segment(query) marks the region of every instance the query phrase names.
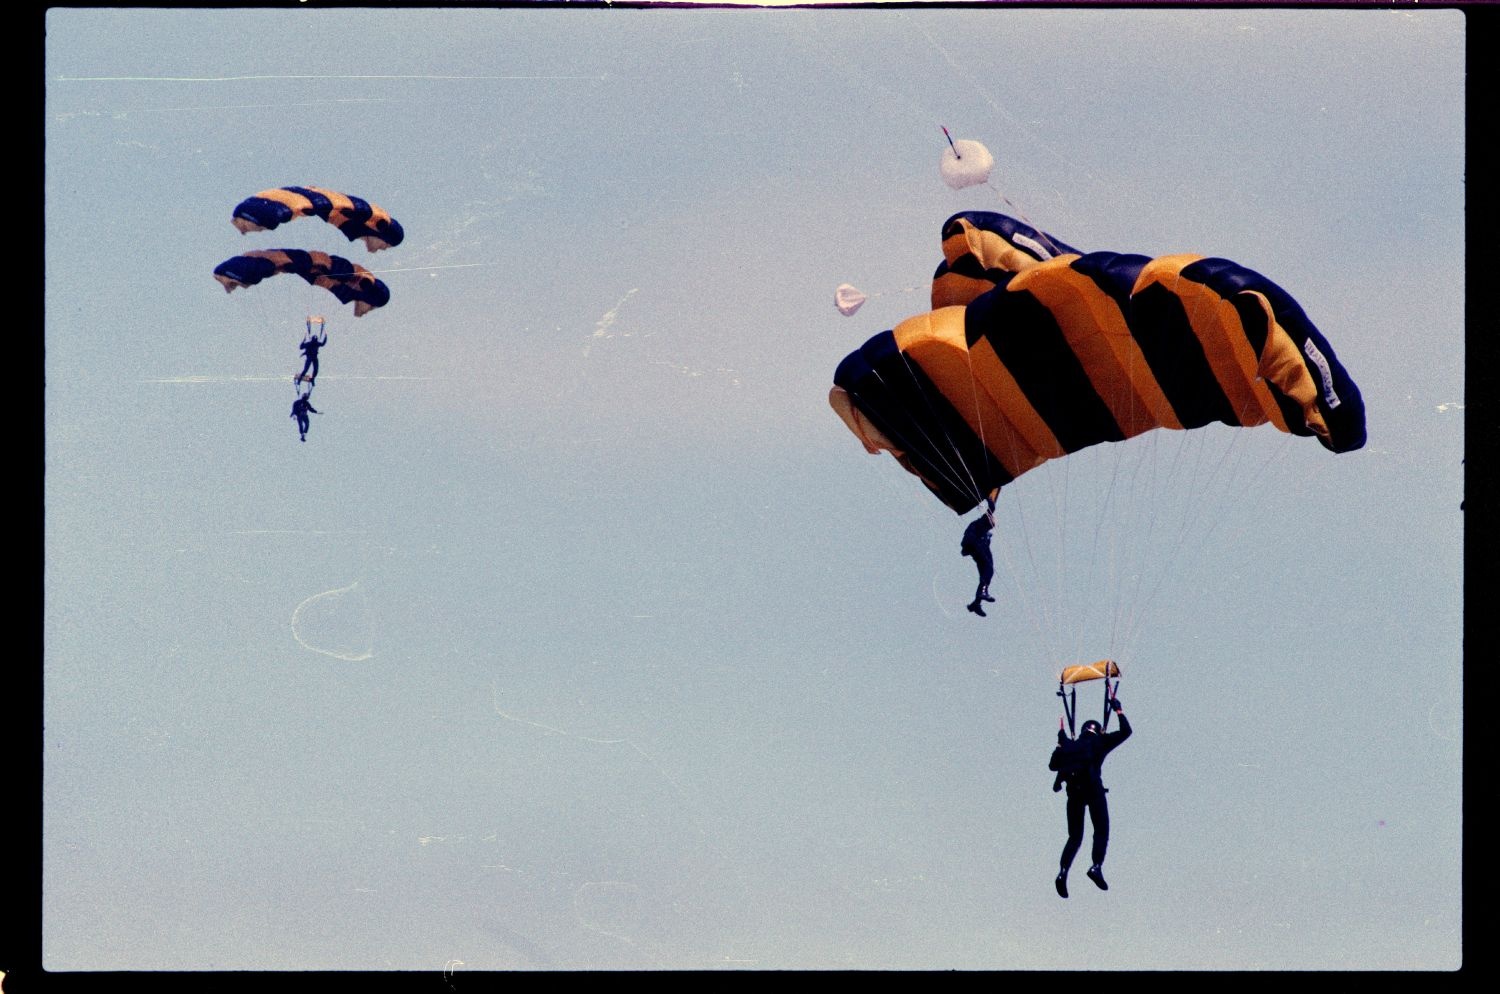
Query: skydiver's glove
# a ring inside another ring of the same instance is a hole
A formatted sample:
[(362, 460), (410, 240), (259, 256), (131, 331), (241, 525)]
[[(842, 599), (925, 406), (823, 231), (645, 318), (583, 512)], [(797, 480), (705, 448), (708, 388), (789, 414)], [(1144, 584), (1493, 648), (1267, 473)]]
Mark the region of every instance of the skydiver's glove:
[(1122, 711), (1122, 705), (1117, 697), (1112, 697), (1110, 701), (1110, 705), (1113, 711), (1118, 714)]
[(1063, 785), (1063, 777), (1059, 774), (1055, 779), (1053, 787), (1053, 792), (1061, 792)]

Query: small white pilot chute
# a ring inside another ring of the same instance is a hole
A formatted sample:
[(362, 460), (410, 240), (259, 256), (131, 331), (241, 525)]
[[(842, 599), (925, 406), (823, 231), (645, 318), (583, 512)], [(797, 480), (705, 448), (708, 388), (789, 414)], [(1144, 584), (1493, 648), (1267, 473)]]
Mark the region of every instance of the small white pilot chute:
[(956, 190), (988, 182), (994, 163), (994, 157), (981, 142), (970, 140), (954, 140), (944, 126), (943, 131), (948, 140), (949, 147), (943, 150), (940, 161), (940, 174), (945, 184)]
[(836, 288), (834, 297), (836, 307), (843, 316), (851, 316), (856, 313), (868, 298), (865, 294), (852, 285), (844, 282)]

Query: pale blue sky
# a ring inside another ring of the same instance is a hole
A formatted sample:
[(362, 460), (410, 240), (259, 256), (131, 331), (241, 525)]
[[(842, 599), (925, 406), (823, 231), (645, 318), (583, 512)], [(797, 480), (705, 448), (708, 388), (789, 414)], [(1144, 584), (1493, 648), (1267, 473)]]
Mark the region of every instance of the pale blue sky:
[[(52, 970), (941, 969), (1455, 969), (1461, 962), (1464, 14), (1451, 10), (52, 10), (46, 19), (46, 501), (43, 965)], [(1079, 248), (1227, 255), (1293, 292), (1364, 391), (1370, 444), (1343, 457), (1269, 429), (1164, 437), (1026, 476), (1000, 502), (998, 603), (984, 621), (964, 613), (974, 570), (956, 551), (963, 523), (888, 459), (867, 456), (825, 402), (835, 364), (869, 336), (924, 308), (942, 221), (958, 209), (1011, 209)], [(1137, 737), (1111, 757), (1111, 891), (1051, 892), (1064, 817), (1045, 765), (1059, 713), (1053, 680), (1061, 663), (1116, 656)], [(374, 256), (313, 220), (242, 237), (228, 219), (243, 196), (290, 183), (323, 185), (376, 200), (406, 226), (405, 244)], [(271, 246), (330, 250), (379, 272), (392, 303), (363, 318), (289, 277), (226, 296), (210, 271), (231, 254)], [(330, 334), (306, 445), (287, 416), (301, 322), (325, 313)], [(943, 125), (995, 153), (994, 185), (953, 192), (938, 180)], [(846, 280), (873, 296), (852, 319), (831, 305)], [(1116, 501), (1094, 544), (1103, 492)]]

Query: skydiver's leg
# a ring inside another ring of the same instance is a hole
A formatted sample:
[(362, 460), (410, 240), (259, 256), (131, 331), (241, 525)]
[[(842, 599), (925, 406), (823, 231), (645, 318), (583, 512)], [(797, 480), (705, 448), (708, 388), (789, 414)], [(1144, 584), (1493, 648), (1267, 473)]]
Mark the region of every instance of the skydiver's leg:
[(1084, 824), (1084, 800), (1070, 792), (1066, 804), (1066, 813), (1068, 833), (1067, 840), (1061, 854), (1060, 866), (1063, 876), (1067, 873), (1082, 843)]
[(989, 594), (988, 587), (994, 575), (993, 555), (989, 549), (984, 549), (975, 558), (979, 571), (979, 584), (975, 599), (993, 602), (995, 599)]
[(1106, 796), (1102, 793), (1088, 805), (1093, 828), (1091, 856), (1094, 867), (1101, 867), (1105, 858), (1109, 836), (1110, 824)]

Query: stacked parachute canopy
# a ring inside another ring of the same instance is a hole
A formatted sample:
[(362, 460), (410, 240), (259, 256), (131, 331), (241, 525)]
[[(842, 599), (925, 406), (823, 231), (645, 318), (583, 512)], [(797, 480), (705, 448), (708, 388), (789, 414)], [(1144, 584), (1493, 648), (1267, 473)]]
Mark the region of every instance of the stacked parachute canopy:
[(275, 249), (245, 253), (220, 263), (214, 270), (214, 277), (229, 292), (241, 287), (253, 286), (277, 274), (288, 273), (298, 275), (308, 283), (328, 290), (342, 303), (353, 303), (356, 318), (386, 304), (390, 297), (388, 288), (367, 269), (341, 257), (322, 252), (293, 249)]
[(941, 239), (944, 258), (934, 273), (931, 296), (933, 309), (955, 305), (966, 305), (1010, 276), (1049, 259), (1066, 254), (1080, 254), (1077, 250), (1048, 234), (1002, 214), (976, 211), (956, 213), (942, 226)]
[(985, 495), (1043, 463), (1103, 442), (1119, 442), (1155, 428), (1190, 429), (1217, 423), (1244, 428), (1268, 423), (1293, 435), (1314, 437), (1336, 454), (1361, 448), (1366, 439), (1364, 407), (1359, 390), (1296, 301), (1277, 284), (1229, 260), (1184, 254), (1155, 258), (1106, 252), (1081, 254), (1044, 233), (997, 213), (967, 211), (944, 224), (944, 257), (933, 282), (934, 309), (873, 337), (839, 364), (829, 402), (869, 452), (888, 451), (957, 514), (967, 513)]
[(238, 203), (232, 214), (232, 223), (242, 233), (272, 229), (300, 217), (317, 217), (335, 226), (351, 241), (362, 239), (370, 253), (399, 245), (405, 236), (402, 227), (387, 211), (361, 198), (322, 188), (309, 186), (290, 186), (261, 192)]

